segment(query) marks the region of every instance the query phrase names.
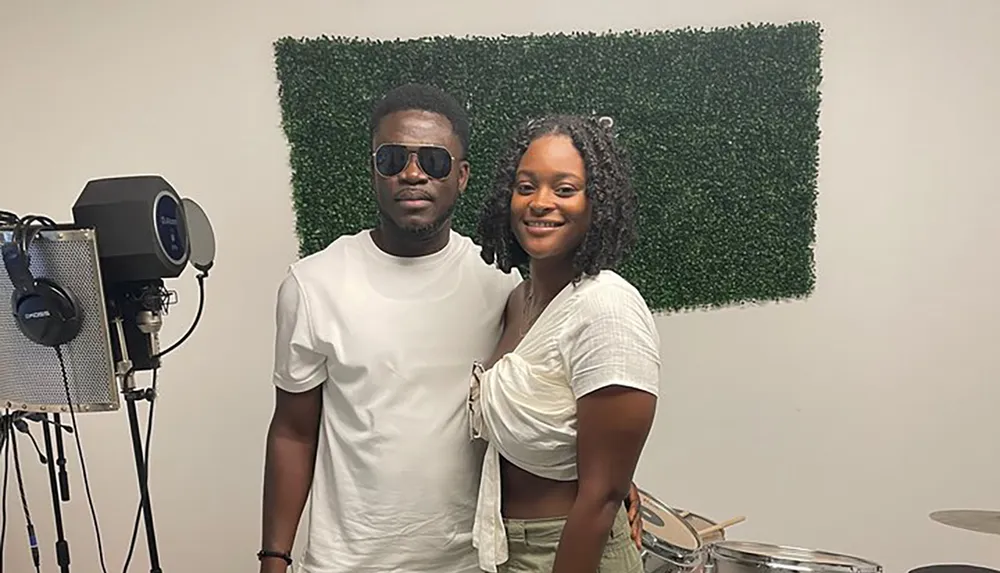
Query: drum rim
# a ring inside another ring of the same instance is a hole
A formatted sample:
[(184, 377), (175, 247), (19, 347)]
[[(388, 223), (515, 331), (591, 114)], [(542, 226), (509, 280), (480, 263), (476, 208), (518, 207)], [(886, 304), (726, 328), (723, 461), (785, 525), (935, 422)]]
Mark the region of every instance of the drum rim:
[(650, 545), (642, 544), (642, 551), (654, 555), (660, 559), (668, 562), (682, 568), (694, 568), (699, 562), (703, 561), (707, 552), (707, 546), (701, 546), (696, 550), (690, 551), (673, 545), (668, 542), (661, 543), (659, 538), (654, 538), (655, 542)]
[[(656, 547), (661, 547), (665, 546), (670, 550), (681, 554), (677, 556), (686, 560), (689, 559), (696, 560), (705, 549), (706, 545), (694, 527), (689, 523), (674, 509), (666, 504), (647, 490), (636, 488), (640, 496), (645, 496), (655, 502), (658, 508), (664, 509), (688, 531), (696, 542), (696, 546), (692, 549), (687, 549), (676, 545), (649, 533), (649, 535), (658, 541)], [(648, 533), (647, 529), (643, 526), (643, 533)]]
[[(697, 513), (685, 508), (677, 507), (679, 508), (672, 508), (680, 515), (681, 512), (687, 512), (688, 516), (696, 517), (706, 522), (711, 526), (718, 525), (719, 522), (702, 514)], [(681, 517), (681, 519), (687, 520), (687, 517)], [(697, 532), (697, 528), (695, 531)]]
[[(726, 540), (712, 544), (709, 548), (713, 558), (746, 563), (758, 566), (775, 566), (782, 569), (802, 571), (812, 571), (820, 568), (823, 572), (835, 571), (849, 573), (881, 573), (882, 566), (873, 561), (853, 555), (823, 550), (812, 549), (794, 546), (742, 540)], [(813, 563), (805, 558), (775, 557), (748, 551), (752, 547), (763, 547), (821, 557), (831, 557), (841, 561), (850, 561), (852, 564), (832, 563), (822, 563), (821, 567), (812, 567)]]

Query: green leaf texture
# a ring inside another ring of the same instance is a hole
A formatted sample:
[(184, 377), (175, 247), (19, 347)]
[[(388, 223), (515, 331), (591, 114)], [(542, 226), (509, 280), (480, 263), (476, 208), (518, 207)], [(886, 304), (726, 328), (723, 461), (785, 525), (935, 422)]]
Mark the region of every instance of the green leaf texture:
[(377, 219), (370, 178), (368, 118), (373, 102), (392, 86), (411, 81), (434, 84), (466, 104), (472, 121), (472, 180), (455, 213), (455, 230), (473, 236), (479, 208), (495, 171), (497, 158), (518, 122), (552, 112), (610, 115), (632, 161), (641, 204), (639, 242), (619, 271), (639, 288), (653, 310), (672, 311), (801, 298), (812, 292), (815, 282), (813, 253), (818, 157), (821, 66), (821, 26), (810, 21), (782, 25), (762, 24), (704, 30), (686, 29), (650, 32), (550, 34), (515, 37), (443, 37), (390, 41), (350, 38), (279, 39), (274, 45), (283, 128), (290, 147), (293, 199), (301, 256), (318, 251), (339, 236), (373, 226)]

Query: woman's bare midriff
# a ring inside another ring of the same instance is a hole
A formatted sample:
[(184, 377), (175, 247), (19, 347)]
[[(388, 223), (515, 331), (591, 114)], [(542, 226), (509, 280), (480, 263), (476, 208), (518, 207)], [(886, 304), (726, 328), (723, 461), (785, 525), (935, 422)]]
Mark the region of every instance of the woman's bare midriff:
[(564, 518), (568, 515), (576, 497), (577, 491), (577, 481), (557, 481), (546, 479), (530, 473), (512, 464), (501, 457), (502, 507), (502, 513), (505, 518), (518, 519)]

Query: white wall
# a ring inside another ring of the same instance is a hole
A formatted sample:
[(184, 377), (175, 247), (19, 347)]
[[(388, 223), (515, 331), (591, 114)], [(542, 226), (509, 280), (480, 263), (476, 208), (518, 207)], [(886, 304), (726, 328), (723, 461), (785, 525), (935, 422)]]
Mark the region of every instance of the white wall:
[[(947, 528), (926, 518), (935, 508), (1000, 508), (1000, 417), (1000, 367), (993, 351), (1000, 309), (996, 250), (1000, 240), (996, 130), (1000, 126), (999, 1), (699, 0), (542, 1), (478, 2), (176, 0), (154, 2), (40, 2), (4, 0), (0, 6), (0, 208), (70, 219), (70, 207), (86, 179), (112, 174), (158, 172), (206, 208), (216, 227), (220, 251), (201, 328), (164, 368), (151, 463), (154, 509), (165, 571), (253, 571), (258, 544), (262, 446), (272, 398), (269, 376), (274, 290), (295, 253), (286, 146), (280, 130), (271, 44), (278, 36), (333, 34), (392, 37), (730, 25), (751, 21), (820, 20), (825, 28), (817, 292), (808, 302), (662, 317), (667, 392), (638, 480), (670, 503), (720, 519), (747, 514), (731, 536), (860, 554), (896, 571), (932, 561), (965, 561), (1000, 566), (1000, 538)], [(125, 412), (81, 417), (82, 432), (110, 570), (121, 567), (137, 496)], [(76, 455), (70, 455), (74, 499), (65, 516), (76, 573), (96, 573), (95, 544)], [(49, 571), (53, 570), (51, 509), (42, 467), (30, 462), (28, 491)], [(197, 303), (195, 283), (189, 273), (171, 284), (182, 297), (165, 328), (165, 342), (185, 331)], [(15, 496), (9, 504), (7, 570), (29, 571), (20, 511)], [(148, 570), (141, 542), (134, 571)]]

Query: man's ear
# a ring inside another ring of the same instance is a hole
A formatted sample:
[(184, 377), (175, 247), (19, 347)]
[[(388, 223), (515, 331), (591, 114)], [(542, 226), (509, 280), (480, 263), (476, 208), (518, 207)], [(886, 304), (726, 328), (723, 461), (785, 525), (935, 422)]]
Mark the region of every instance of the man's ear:
[(459, 168), (458, 177), (458, 190), (460, 194), (464, 192), (468, 183), (470, 175), (470, 164), (466, 159), (459, 162), (458, 170)]

